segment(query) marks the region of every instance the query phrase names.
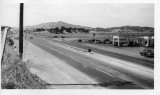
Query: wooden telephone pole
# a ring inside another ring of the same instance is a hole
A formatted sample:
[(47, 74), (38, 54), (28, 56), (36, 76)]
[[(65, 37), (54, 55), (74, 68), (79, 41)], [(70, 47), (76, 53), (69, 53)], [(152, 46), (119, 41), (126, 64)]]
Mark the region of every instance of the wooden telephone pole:
[(20, 3), (20, 13), (19, 26), (19, 58), (22, 59), (23, 57), (23, 3)]

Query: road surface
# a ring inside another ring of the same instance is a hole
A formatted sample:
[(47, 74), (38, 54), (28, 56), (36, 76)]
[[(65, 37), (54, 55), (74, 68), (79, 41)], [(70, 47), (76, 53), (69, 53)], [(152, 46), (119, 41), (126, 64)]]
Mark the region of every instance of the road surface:
[(130, 56), (129, 56), (122, 54), (115, 53), (111, 51), (106, 51), (99, 49), (97, 48), (99, 47), (94, 46), (93, 48), (93, 45), (87, 45), (82, 43), (78, 43), (68, 42), (55, 40), (49, 39), (50, 40), (56, 42), (60, 42), (66, 44), (72, 45), (73, 46), (82, 48), (88, 50), (86, 49), (90, 49), (88, 48), (92, 49), (93, 52), (95, 52), (99, 53), (113, 57), (124, 60), (128, 61), (133, 62), (136, 64), (137, 64), (148, 67), (154, 69), (154, 61), (152, 61), (144, 59), (134, 57)]
[[(53, 55), (54, 55), (60, 59), (65, 61), (68, 64), (72, 66), (82, 72), (86, 74), (90, 77), (96, 80), (100, 83), (122, 82), (125, 84), (119, 87), (113, 85), (113, 88), (123, 88), (127, 89), (132, 88), (149, 88), (153, 89), (154, 87), (154, 74), (153, 69), (146, 66), (137, 65), (135, 61), (131, 62), (120, 60), (117, 58), (113, 58), (113, 56), (108, 55), (110, 56), (102, 55), (105, 54), (101, 52), (95, 53), (88, 53), (83, 51), (83, 48), (82, 50), (78, 48), (78, 49), (73, 47), (69, 45), (69, 46), (63, 43), (63, 44), (59, 42), (54, 42), (43, 39), (37, 38), (33, 38), (35, 39), (29, 39), (28, 41), (36, 45), (47, 52)], [(132, 84), (128, 83), (130, 84), (125, 85), (126, 82), (132, 82)]]

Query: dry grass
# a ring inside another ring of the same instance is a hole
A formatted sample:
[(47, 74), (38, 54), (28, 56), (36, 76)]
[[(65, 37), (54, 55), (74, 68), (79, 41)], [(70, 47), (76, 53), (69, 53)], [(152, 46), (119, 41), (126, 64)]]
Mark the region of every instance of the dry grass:
[(27, 63), (22, 62), (18, 57), (17, 52), (16, 52), (12, 49), (15, 49), (7, 43), (7, 45), (5, 47), (5, 51), (3, 57), (3, 59), (1, 63), (1, 85), (2, 89), (42, 89), (46, 88), (46, 85), (47, 83), (39, 78), (39, 77), (31, 73), (30, 72), (26, 66), (24, 65), (27, 64)]

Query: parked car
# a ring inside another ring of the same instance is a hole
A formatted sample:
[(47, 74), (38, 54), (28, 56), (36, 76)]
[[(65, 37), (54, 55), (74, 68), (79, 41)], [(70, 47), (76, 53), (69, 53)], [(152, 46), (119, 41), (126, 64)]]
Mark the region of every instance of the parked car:
[(112, 41), (108, 41), (107, 44), (112, 44)]
[(94, 43), (98, 44), (102, 44), (102, 41), (100, 40), (95, 40)]
[(111, 41), (109, 39), (105, 39), (101, 42), (104, 44), (106, 44)]
[(152, 57), (154, 57), (154, 53), (153, 50), (144, 50), (140, 52), (141, 56)]
[(89, 39), (88, 42), (90, 43), (94, 43), (95, 41), (95, 39)]
[(114, 42), (113, 46), (118, 46), (118, 42)]

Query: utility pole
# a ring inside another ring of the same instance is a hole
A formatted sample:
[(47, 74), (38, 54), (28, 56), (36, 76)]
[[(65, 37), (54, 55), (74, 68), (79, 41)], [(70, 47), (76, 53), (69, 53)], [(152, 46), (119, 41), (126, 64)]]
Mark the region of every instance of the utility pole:
[(20, 13), (19, 26), (19, 58), (22, 59), (23, 57), (23, 3), (20, 3)]

